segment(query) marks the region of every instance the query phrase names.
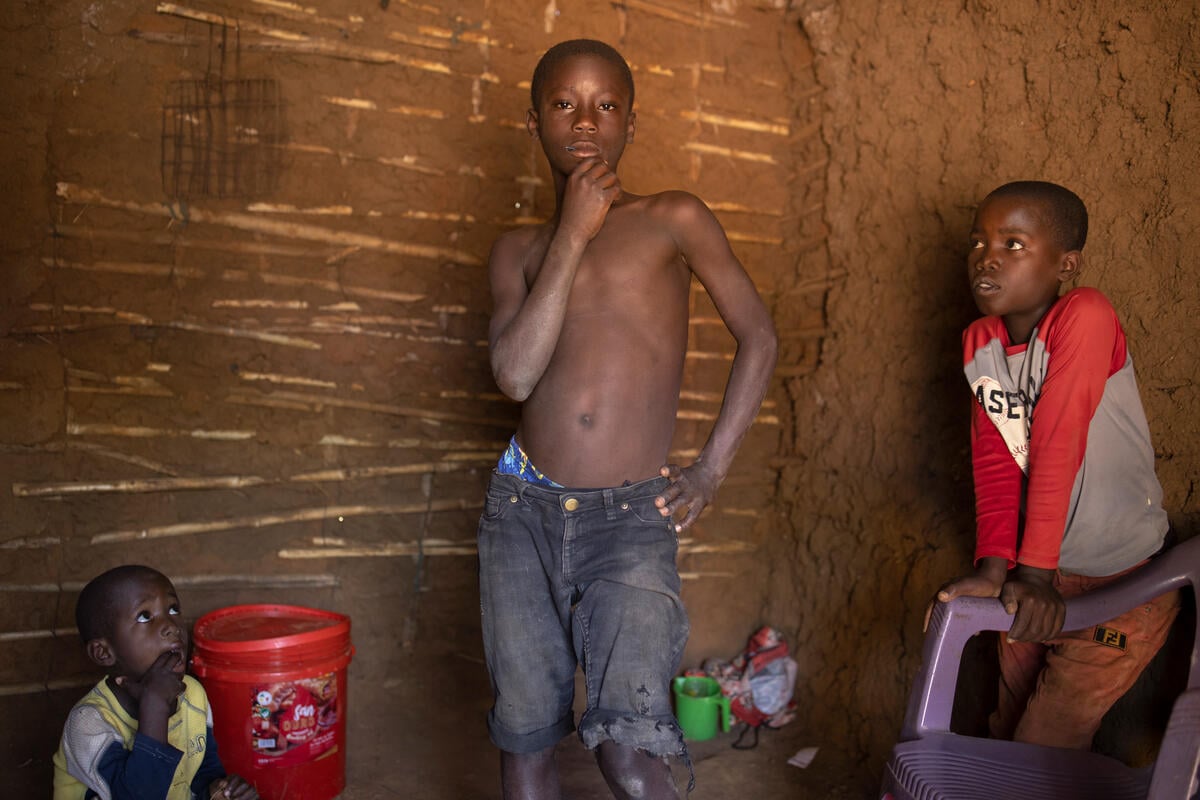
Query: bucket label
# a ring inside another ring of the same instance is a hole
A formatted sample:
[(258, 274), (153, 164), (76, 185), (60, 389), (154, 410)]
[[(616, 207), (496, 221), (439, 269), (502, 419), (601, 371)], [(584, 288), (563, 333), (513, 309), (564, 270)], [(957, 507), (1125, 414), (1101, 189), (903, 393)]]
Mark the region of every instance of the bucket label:
[(252, 689), (250, 737), (255, 766), (283, 766), (308, 762), (333, 747), (339, 715), (336, 673), (292, 681), (257, 685)]

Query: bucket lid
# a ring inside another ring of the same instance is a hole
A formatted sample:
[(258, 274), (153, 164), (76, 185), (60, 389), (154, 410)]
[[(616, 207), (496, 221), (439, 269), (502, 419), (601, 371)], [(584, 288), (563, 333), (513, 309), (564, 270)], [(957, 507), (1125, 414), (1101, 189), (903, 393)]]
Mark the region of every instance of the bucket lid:
[(349, 641), (350, 617), (339, 613), (297, 606), (270, 604), (254, 604), (227, 607), (210, 612), (201, 617), (194, 626), (193, 639), (197, 650), (230, 655), (326, 645)]

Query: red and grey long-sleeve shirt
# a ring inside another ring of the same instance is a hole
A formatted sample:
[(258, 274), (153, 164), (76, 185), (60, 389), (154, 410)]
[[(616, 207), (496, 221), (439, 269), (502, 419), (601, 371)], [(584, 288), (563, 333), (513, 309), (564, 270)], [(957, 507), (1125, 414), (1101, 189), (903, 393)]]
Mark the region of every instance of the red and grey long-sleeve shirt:
[(972, 443), (977, 525), (976, 560), (994, 556), (1032, 566), (1094, 576), (1109, 575), (1131, 567), (1160, 549), (1168, 526), (1147, 425), (1123, 331), (1109, 300), (1092, 288), (1078, 288), (1060, 297), (1041, 319), (1026, 345), (1011, 345), (1002, 318), (988, 317), (975, 321), (964, 333), (964, 371), (973, 392)]

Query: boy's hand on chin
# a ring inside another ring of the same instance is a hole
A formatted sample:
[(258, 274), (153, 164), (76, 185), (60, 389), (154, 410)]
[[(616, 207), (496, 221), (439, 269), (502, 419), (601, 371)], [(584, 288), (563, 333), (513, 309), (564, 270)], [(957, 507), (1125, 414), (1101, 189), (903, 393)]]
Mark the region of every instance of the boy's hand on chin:
[(160, 655), (140, 679), (133, 679), (127, 676), (118, 676), (114, 681), (120, 686), (140, 705), (145, 697), (148, 700), (159, 700), (169, 707), (185, 690), (182, 676), (173, 670), (182, 662), (182, 654), (173, 651), (169, 651)]
[(595, 157), (582, 160), (568, 177), (562, 212), (561, 225), (569, 229), (578, 230), (589, 242), (597, 235), (603, 226), (609, 209), (621, 192), (620, 183), (616, 175), (602, 159)]

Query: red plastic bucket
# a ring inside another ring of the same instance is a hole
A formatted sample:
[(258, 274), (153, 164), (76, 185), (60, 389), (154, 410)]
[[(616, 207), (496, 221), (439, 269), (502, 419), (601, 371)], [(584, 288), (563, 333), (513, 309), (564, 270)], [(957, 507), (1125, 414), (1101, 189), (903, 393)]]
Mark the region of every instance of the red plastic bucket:
[(226, 607), (206, 614), (194, 625), (192, 669), (203, 685), (210, 700), (219, 755), (227, 772), (252, 780), (263, 800), (332, 800), (344, 789), (345, 779), (347, 688), (346, 670), (354, 651), (350, 638), (350, 617), (336, 613), (296, 606), (263, 604)]

